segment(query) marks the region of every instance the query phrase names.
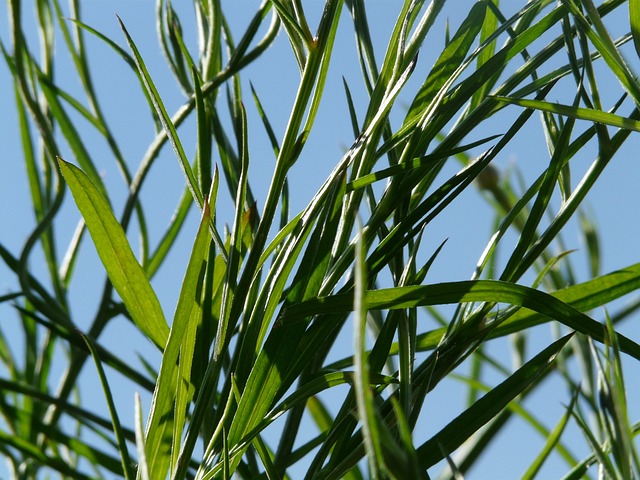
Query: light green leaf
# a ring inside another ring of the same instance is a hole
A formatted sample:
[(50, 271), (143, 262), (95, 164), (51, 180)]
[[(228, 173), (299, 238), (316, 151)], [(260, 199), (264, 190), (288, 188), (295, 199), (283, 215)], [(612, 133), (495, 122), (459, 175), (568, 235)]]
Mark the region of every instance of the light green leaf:
[(122, 299), (133, 321), (139, 329), (161, 349), (166, 345), (169, 329), (159, 302), (142, 268), (134, 256), (124, 231), (118, 222), (107, 202), (90, 180), (79, 168), (58, 158), (60, 169), (71, 190), (76, 203), (84, 219), (92, 238), (99, 256), (114, 287)]

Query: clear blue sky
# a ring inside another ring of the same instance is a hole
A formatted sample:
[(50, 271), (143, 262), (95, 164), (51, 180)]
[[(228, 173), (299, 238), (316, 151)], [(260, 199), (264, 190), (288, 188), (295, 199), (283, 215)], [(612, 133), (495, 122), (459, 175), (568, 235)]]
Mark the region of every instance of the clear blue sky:
[[(291, 175), (292, 210), (296, 212), (303, 208), (353, 139), (341, 77), (349, 82), (361, 118), (364, 114), (366, 95), (359, 70), (350, 22), (345, 10), (323, 105), (307, 148)], [(634, 136), (617, 156), (590, 195), (587, 203), (600, 228), (603, 253), (603, 273), (639, 262), (640, 229), (637, 188), (640, 173), (638, 136)], [(141, 88), (130, 69), (106, 46), (87, 35), (87, 42), (96, 85), (109, 121), (133, 170), (155, 135)], [(491, 233), (491, 213), (478, 193), (470, 191), (457, 199), (446, 214), (433, 224), (425, 242), (427, 252), (449, 238), (429, 282), (468, 279)], [(0, 176), (0, 232), (2, 244), (17, 253), (33, 225), (17, 127), (11, 80), (4, 62), (0, 66), (0, 128), (4, 157), (4, 174)], [(149, 0), (90, 0), (82, 2), (83, 21), (126, 46), (114, 15), (119, 14), (141, 52), (171, 114), (185, 101), (171, 75), (157, 44), (153, 3)], [(284, 130), (299, 78), (297, 67), (284, 33), (280, 35), (271, 52), (241, 73), (246, 94), (252, 81), (279, 138)], [(183, 177), (171, 149), (164, 148), (143, 192), (143, 202), (154, 205), (148, 215), (152, 243), (158, 240), (171, 216), (183, 187)], [(517, 420), (496, 446), (507, 453), (489, 458), (469, 478), (514, 478), (521, 474), (542, 447), (543, 440)], [(89, 327), (103, 280), (98, 259), (87, 237), (72, 289), (72, 310), (81, 327)], [(545, 168), (548, 156), (540, 127), (534, 123), (496, 162), (501, 169), (517, 166), (529, 182)], [(167, 316), (171, 317), (196, 224), (193, 214), (169, 260), (152, 282)], [(253, 103), (247, 102), (251, 143), (251, 185), (261, 209), (275, 160)], [(415, 435), (419, 444), (463, 409), (462, 386), (449, 380), (428, 397), (425, 419)], [(414, 93), (444, 42), (444, 17), (449, 17), (453, 32), (470, 2), (449, 2), (436, 28), (421, 52), (418, 67), (406, 91)], [(106, 331), (100, 342), (138, 366), (135, 351), (156, 362), (158, 354), (124, 321), (115, 321)], [(117, 167), (101, 138), (87, 127), (85, 140), (109, 189), (117, 213), (121, 209), (127, 192)], [(367, 4), (379, 62), (391, 28), (402, 3), (396, 0), (369, 0)], [(553, 384), (526, 404), (535, 409), (544, 408), (546, 426), (551, 428), (561, 415), (568, 396)], [(233, 31), (240, 33), (259, 1), (222, 1)], [(97, 412), (107, 413), (93, 365), (86, 364), (82, 377), (85, 399)], [(133, 418), (133, 385), (113, 374), (122, 419), (130, 425)], [(58, 226), (58, 240), (62, 252), (80, 218), (69, 194), (64, 205), (64, 224)], [(80, 90), (69, 59), (63, 52), (57, 58), (57, 81), (72, 93)], [(191, 2), (174, 2), (183, 16), (183, 29), (191, 46), (196, 46)], [(575, 264), (585, 272), (584, 247), (573, 225), (564, 236), (568, 249), (577, 249)], [(0, 303), (0, 318), (4, 332), (19, 331), (17, 317), (9, 305)], [(517, 110), (511, 109), (477, 135), (504, 133)], [(631, 398), (638, 398), (638, 367), (628, 361), (627, 380)], [(16, 288), (15, 279), (4, 265), (0, 265), (0, 295)], [(178, 130), (190, 155), (196, 135), (192, 120)], [(227, 192), (223, 189), (218, 214), (221, 223), (232, 218)], [(540, 478), (557, 478), (567, 470), (563, 464), (553, 460)], [(322, 10), (323, 1), (305, 1), (313, 26)], [(10, 44), (5, 9), (0, 8), (0, 37), (6, 46)], [(621, 13), (609, 22), (618, 33), (628, 30), (627, 18)], [(492, 353), (501, 358), (508, 358), (508, 341), (495, 341)], [(575, 174), (589, 165), (595, 152), (576, 160)], [(628, 322), (622, 331), (633, 338), (640, 338), (640, 328)], [(342, 352), (335, 353), (338, 358), (351, 350), (351, 333), (347, 330)], [(542, 346), (550, 336), (548, 326), (537, 331)], [(620, 91), (613, 82), (609, 90), (604, 86), (605, 105), (614, 101), (605, 94)], [(25, 20), (25, 29), (33, 33), (33, 22)], [(576, 445), (583, 444), (578, 433), (572, 432)], [(149, 395), (144, 395), (145, 414), (148, 410)], [(37, 37), (30, 38), (33, 50), (37, 48)], [(397, 110), (394, 118), (399, 120), (404, 112)], [(135, 248), (135, 226), (130, 233)], [(32, 15), (25, 2), (25, 17)], [(580, 458), (586, 451), (575, 451)], [(14, 348), (20, 349), (18, 337)], [(451, 174), (458, 165), (451, 165)], [(631, 416), (637, 418), (638, 408)]]

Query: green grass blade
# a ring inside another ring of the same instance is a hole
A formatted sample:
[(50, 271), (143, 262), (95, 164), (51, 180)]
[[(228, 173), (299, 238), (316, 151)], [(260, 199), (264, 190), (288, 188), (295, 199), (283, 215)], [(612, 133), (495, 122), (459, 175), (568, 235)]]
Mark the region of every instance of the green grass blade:
[(0, 430), (0, 444), (15, 449), (38, 462), (40, 464), (48, 467), (69, 478), (73, 478), (79, 480), (89, 480), (93, 478), (81, 473), (75, 468), (67, 464), (58, 458), (53, 457), (44, 453), (40, 447), (20, 437)]
[(536, 476), (544, 463), (558, 443), (570, 418), (576, 401), (578, 396), (574, 395), (570, 404), (566, 407), (567, 410), (555, 427), (550, 433), (543, 448), (534, 461), (527, 469), (521, 478), (524, 480), (533, 480)]
[(208, 192), (212, 181), (212, 139), (210, 122), (208, 113), (205, 106), (205, 101), (202, 94), (201, 87), (201, 82), (197, 70), (193, 67), (192, 72), (196, 110), (197, 126), (197, 149), (196, 154), (198, 169), (198, 175), (201, 191)]
[[(622, 269), (593, 279), (580, 284), (565, 288), (552, 293), (554, 297), (580, 311), (585, 312), (604, 305), (640, 288), (640, 264), (635, 264)], [(536, 313), (522, 310), (517, 312), (498, 327), (492, 334), (499, 335), (504, 335), (525, 329), (549, 320)]]
[(575, 5), (573, 1), (565, 0), (561, 2), (571, 11), (578, 26), (591, 41), (599, 52), (609, 68), (610, 72), (616, 75), (621, 84), (634, 100), (636, 104), (640, 104), (640, 85), (613, 41), (599, 13), (592, 0), (584, 0), (581, 2), (587, 14), (587, 19), (582, 13), (580, 9)]
[(145, 272), (148, 277), (152, 278), (163, 263), (173, 245), (182, 229), (188, 214), (193, 204), (191, 195), (187, 187), (185, 188), (179, 200), (170, 222), (167, 228), (155, 249), (150, 255), (148, 260), (144, 267)]
[(362, 228), (356, 245), (355, 276), (355, 282), (353, 300), (353, 308), (355, 319), (354, 323), (355, 357), (354, 363), (356, 371), (355, 380), (356, 402), (358, 414), (362, 427), (362, 431), (369, 468), (369, 475), (373, 478), (379, 478), (384, 468), (384, 460), (382, 456), (382, 448), (378, 423), (374, 405), (373, 393), (369, 386), (369, 363), (366, 346), (367, 316), (366, 290), (368, 282), (365, 261), (366, 257), (362, 237)]
[(185, 177), (188, 186), (196, 203), (201, 210), (204, 208), (203, 201), (203, 195), (193, 171), (184, 151), (175, 126), (166, 110), (159, 94), (154, 84), (142, 58), (136, 46), (125, 27), (122, 21), (118, 18), (122, 30), (128, 44), (134, 56), (137, 69), (141, 76), (146, 90), (153, 104), (155, 110), (163, 126), (166, 135), (175, 153)]
[[(236, 293), (237, 279), (242, 257), (242, 229), (247, 196), (249, 159), (247, 120), (244, 105), (239, 104), (241, 129), (240, 176), (235, 199), (235, 210), (233, 227), (229, 249), (229, 260), (226, 272), (226, 277), (223, 285), (221, 310), (214, 348), (214, 359), (222, 353), (228, 335), (230, 309)], [(235, 324), (231, 324), (231, 329), (235, 328)]]
[(184, 426), (186, 409), (189, 398), (188, 391), (183, 390), (189, 388), (196, 328), (202, 322), (202, 285), (211, 237), (208, 230), (209, 220), (209, 207), (205, 206), (184, 278), (170, 333), (163, 356), (154, 394), (145, 437), (146, 453), (149, 472), (152, 478), (165, 478), (170, 464), (175, 466), (181, 445), (182, 433)]
[(437, 95), (440, 90), (464, 61), (469, 50), (481, 32), (486, 12), (486, 2), (476, 2), (471, 9), (467, 17), (450, 42), (442, 52), (422, 86), (412, 103), (406, 118), (406, 123), (412, 123), (418, 119), (428, 107)]
[[(427, 285), (400, 287), (368, 291), (366, 297), (368, 308), (372, 310), (381, 309), (399, 309), (430, 305), (453, 304), (471, 302), (505, 303), (524, 307), (552, 318), (575, 330), (590, 336), (602, 343), (607, 339), (604, 326), (569, 305), (546, 293), (523, 286), (505, 282), (488, 280), (449, 282)], [(280, 319), (283, 324), (300, 321), (313, 315), (349, 312), (353, 301), (353, 293), (345, 293), (310, 300), (285, 308)], [(635, 358), (640, 359), (640, 345), (618, 333), (618, 338), (621, 350)]]
[(87, 176), (79, 169), (59, 158), (60, 169), (71, 190), (77, 205), (85, 221), (106, 271), (114, 287), (122, 299), (136, 326), (162, 350), (165, 346), (169, 330), (159, 302), (142, 268), (134, 256), (124, 231), (113, 214), (108, 204)]
[(599, 110), (588, 108), (565, 105), (537, 100), (521, 99), (497, 96), (492, 96), (493, 99), (503, 102), (518, 105), (527, 108), (533, 108), (541, 111), (554, 113), (576, 119), (589, 121), (597, 123), (635, 131), (640, 131), (640, 121)]
[(615, 468), (608, 454), (607, 447), (606, 445), (602, 445), (596, 437), (593, 430), (585, 420), (575, 412), (573, 415), (576, 422), (586, 439), (593, 452), (594, 457), (599, 465), (600, 468), (605, 474), (603, 478), (622, 479), (617, 473)]
[(144, 431), (142, 406), (140, 396), (137, 391), (135, 394), (135, 424), (136, 442), (138, 457), (138, 461), (137, 480), (152, 480), (149, 474), (149, 470), (146, 457), (145, 438)]
[(638, 56), (640, 59), (640, 0), (629, 0), (629, 14), (631, 30), (633, 37), (635, 49)]
[(397, 165), (369, 174), (363, 176), (347, 184), (347, 192), (363, 188), (377, 181), (434, 163), (439, 160), (464, 152), (500, 137), (500, 135), (494, 135), (470, 144), (457, 147), (451, 150), (439, 150), (435, 153), (425, 155)]
[(41, 81), (40, 84), (52, 113), (55, 117), (60, 128), (70, 146), (75, 158), (79, 165), (90, 179), (92, 183), (96, 186), (104, 198), (108, 198), (107, 193), (101, 178), (83, 142), (80, 134), (72, 121), (60, 103), (56, 95), (49, 86), (47, 81)]
[(556, 341), (547, 347), (519, 369), (506, 380), (485, 395), (452, 421), (432, 438), (423, 444), (417, 449), (417, 453), (423, 467), (427, 468), (433, 465), (443, 458), (441, 450), (449, 454), (455, 450), (475, 432), (494, 417), (522, 392), (530, 383), (553, 363), (556, 357), (572, 336), (572, 333)]

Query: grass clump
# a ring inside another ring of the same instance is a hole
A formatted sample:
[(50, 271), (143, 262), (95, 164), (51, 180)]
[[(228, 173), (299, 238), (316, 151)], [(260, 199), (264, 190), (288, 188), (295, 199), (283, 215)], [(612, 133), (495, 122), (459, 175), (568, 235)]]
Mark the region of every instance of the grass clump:
[[(154, 11), (159, 44), (168, 68), (160, 72), (138, 36), (138, 25), (124, 14), (113, 21), (120, 32), (104, 34), (105, 23), (85, 21), (77, 1), (38, 0), (32, 20), (26, 2), (11, 0), (6, 7), (10, 31), (0, 39), (7, 73), (13, 84), (21, 160), (26, 173), (33, 224), (23, 245), (0, 242), (0, 255), (12, 282), (1, 298), (20, 328), (0, 324), (1, 398), (0, 448), (12, 477), (127, 478), (460, 478), (473, 468), (483, 473), (483, 459), (505, 456), (496, 442), (517, 417), (525, 422), (519, 448), (528, 450), (529, 438), (545, 437), (540, 451), (532, 451), (523, 477), (535, 478), (554, 457), (568, 476), (638, 477), (638, 454), (622, 370), (640, 360), (640, 345), (618, 328), (639, 309), (637, 299), (620, 308), (620, 300), (640, 287), (640, 265), (625, 256), (624, 268), (603, 274), (599, 233), (583, 202), (640, 127), (640, 86), (633, 73), (640, 37), (638, 1), (534, 0), (518, 7), (482, 0), (451, 12), (444, 1), (408, 0), (384, 6), (390, 30), (384, 40), (365, 0), (326, 0), (322, 8), (296, 0), (269, 0), (257, 5), (243, 28), (237, 27), (233, 5), (216, 0), (194, 0), (193, 13), (161, 0)], [(462, 204), (467, 240), (481, 252), (465, 276), (458, 276), (456, 252), (437, 225), (455, 225)], [(499, 162), (529, 136), (539, 135), (543, 153), (531, 169), (509, 171)], [(137, 162), (127, 153), (132, 145), (120, 123), (137, 112), (145, 114), (153, 134)], [(125, 91), (103, 96), (98, 51), (126, 69), (132, 80)], [(529, 406), (549, 382), (560, 382), (567, 394), (560, 419)], [(459, 406), (448, 400), (445, 420), (430, 413), (430, 400), (451, 383), (466, 389)], [(270, 81), (295, 85), (289, 105), (263, 86)], [(146, 342), (113, 346), (110, 330), (133, 332)], [(630, 11), (623, 36), (615, 37), (607, 19)], [(567, 438), (569, 425), (578, 428), (588, 447), (579, 452)], [(89, 314), (75, 292), (86, 292), (88, 280), (96, 297)], [(586, 248), (575, 254), (565, 232), (580, 231)], [(176, 207), (167, 227), (160, 220), (168, 197)], [(116, 116), (110, 102), (131, 102), (131, 111)], [(103, 392), (88, 392), (84, 375), (93, 375)], [(100, 269), (86, 274), (93, 250), (99, 255)], [(344, 58), (354, 58), (360, 69), (343, 72)], [(507, 336), (510, 360), (495, 348)], [(125, 383), (141, 394), (134, 401), (121, 390)], [(119, 170), (125, 187), (102, 173)], [(163, 156), (176, 159), (178, 168), (171, 171)], [(178, 88), (168, 94), (167, 71)], [(174, 294), (175, 308), (165, 299), (165, 289)], [(68, 218), (80, 219), (74, 234)], [(329, 146), (346, 143), (343, 153)]]

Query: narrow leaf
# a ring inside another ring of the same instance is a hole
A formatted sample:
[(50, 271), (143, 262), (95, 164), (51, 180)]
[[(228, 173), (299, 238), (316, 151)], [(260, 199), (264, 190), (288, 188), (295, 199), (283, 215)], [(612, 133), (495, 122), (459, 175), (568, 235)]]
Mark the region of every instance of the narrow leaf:
[(113, 397), (102, 363), (95, 346), (93, 342), (89, 337), (82, 335), (85, 342), (90, 351), (95, 363), (103, 389), (104, 395), (107, 402), (112, 421), (114, 433), (115, 433), (118, 445), (118, 449), (121, 456), (123, 472), (126, 479), (132, 480), (136, 477), (131, 467), (132, 463), (128, 451), (125, 438)]
[[(428, 285), (400, 287), (368, 291), (366, 297), (369, 310), (410, 308), (420, 306), (462, 303), (469, 302), (501, 302), (524, 307), (552, 318), (575, 330), (590, 336), (603, 344), (607, 337), (604, 326), (572, 307), (552, 296), (543, 292), (519, 285), (506, 282), (485, 280), (449, 282)], [(310, 300), (288, 307), (284, 310), (280, 322), (285, 323), (299, 321), (314, 315), (342, 313), (350, 311), (353, 300), (353, 293), (345, 293)], [(618, 334), (620, 350), (640, 360), (640, 345), (624, 336)]]
[(533, 108), (539, 110), (567, 116), (571, 118), (590, 121), (621, 128), (636, 131), (640, 131), (640, 121), (634, 120), (630, 118), (624, 117), (607, 112), (593, 109), (559, 104), (537, 100), (512, 98), (497, 96), (493, 96), (492, 98), (501, 102), (510, 103), (527, 108)]

